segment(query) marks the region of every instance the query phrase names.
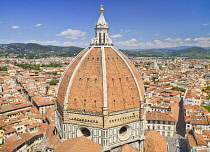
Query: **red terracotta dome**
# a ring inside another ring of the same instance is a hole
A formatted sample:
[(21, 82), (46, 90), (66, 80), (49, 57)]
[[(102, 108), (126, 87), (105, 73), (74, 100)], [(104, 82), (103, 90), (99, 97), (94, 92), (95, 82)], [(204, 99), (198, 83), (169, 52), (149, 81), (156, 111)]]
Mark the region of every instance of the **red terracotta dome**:
[(142, 101), (144, 97), (144, 91), (143, 86), (137, 72), (134, 67), (127, 58), (127, 57), (118, 50), (112, 46), (106, 47), (90, 47), (86, 49), (77, 56), (67, 68), (63, 76), (59, 86), (57, 97), (59, 103), (66, 109), (83, 111), (83, 110), (91, 112), (102, 113), (102, 108), (107, 107), (109, 112), (113, 112), (140, 107), (140, 101)]

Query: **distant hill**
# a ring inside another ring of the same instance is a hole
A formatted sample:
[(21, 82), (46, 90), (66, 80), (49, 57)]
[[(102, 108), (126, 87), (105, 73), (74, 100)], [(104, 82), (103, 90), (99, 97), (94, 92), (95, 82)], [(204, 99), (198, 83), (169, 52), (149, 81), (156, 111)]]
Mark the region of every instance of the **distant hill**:
[[(0, 45), (0, 57), (18, 57), (22, 58), (24, 57), (29, 59), (38, 58), (43, 58), (55, 56), (59, 57), (68, 57), (75, 56), (85, 48), (83, 48), (72, 46), (68, 47), (54, 46), (48, 45), (50, 46), (46, 46), (34, 43), (26, 43), (28, 44), (20, 43), (13, 43), (11, 44), (4, 44)], [(206, 59), (210, 59), (210, 49), (208, 48), (196, 47), (192, 47), (188, 48), (183, 46), (179, 48), (185, 48), (186, 49), (178, 49), (178, 48), (174, 49), (169, 48), (159, 49), (146, 49), (148, 50), (137, 49), (121, 50), (124, 54), (130, 57), (182, 57), (195, 58)]]
[(35, 58), (43, 58), (53, 56), (64, 56), (68, 57), (77, 55), (83, 48), (71, 46), (69, 47), (51, 46), (46, 46), (34, 43), (26, 43), (28, 44), (20, 43), (11, 43), (13, 44), (8, 44), (0, 45), (0, 56), (4, 56), (5, 57), (9, 56), (18, 57), (25, 57), (30, 59)]
[(206, 58), (210, 59), (210, 49), (207, 49), (199, 47), (192, 47), (190, 48), (183, 49), (179, 50), (167, 49), (153, 49), (141, 51), (141, 53), (145, 53), (150, 55), (154, 55), (162, 57), (182, 57), (197, 58), (208, 59)]

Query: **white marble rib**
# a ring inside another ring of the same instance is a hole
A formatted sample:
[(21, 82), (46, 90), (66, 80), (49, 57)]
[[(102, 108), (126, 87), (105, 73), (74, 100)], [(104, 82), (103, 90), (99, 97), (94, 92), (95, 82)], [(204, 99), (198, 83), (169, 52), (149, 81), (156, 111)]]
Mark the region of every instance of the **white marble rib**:
[(83, 61), (89, 53), (90, 52), (92, 51), (93, 47), (91, 47), (84, 55), (80, 61), (77, 65), (74, 71), (75, 72), (73, 72), (68, 85), (65, 97), (64, 102), (64, 109), (67, 109), (68, 102), (68, 98), (70, 91), (74, 78), (76, 74), (76, 73), (81, 65)]
[(107, 101), (107, 85), (106, 70), (106, 62), (105, 58), (106, 60), (105, 56), (104, 47), (101, 47), (102, 62), (102, 72), (103, 86), (103, 107), (107, 107), (108, 106)]
[(138, 82), (132, 70), (128, 64), (127, 62), (118, 51), (118, 50), (113, 47), (111, 47), (120, 57), (125, 63), (132, 75), (134, 79), (135, 83), (137, 87), (140, 98), (141, 102), (142, 101), (142, 97), (141, 92), (139, 87)]

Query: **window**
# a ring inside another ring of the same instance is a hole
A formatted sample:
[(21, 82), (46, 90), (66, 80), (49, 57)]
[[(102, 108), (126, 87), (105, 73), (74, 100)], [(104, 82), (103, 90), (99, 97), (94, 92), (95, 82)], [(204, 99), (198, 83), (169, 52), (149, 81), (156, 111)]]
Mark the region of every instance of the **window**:
[(119, 133), (122, 135), (126, 133), (127, 129), (125, 126), (123, 127), (119, 130)]
[(86, 128), (82, 128), (80, 129), (83, 135), (83, 136), (88, 137), (90, 136), (90, 132), (89, 129)]
[(170, 132), (169, 133), (168, 131), (167, 136), (170, 137)]
[(120, 140), (126, 140), (130, 137), (131, 133), (131, 128), (130, 127), (126, 125), (126, 126), (121, 127), (118, 133), (118, 136)]
[(165, 132), (163, 130), (162, 135), (165, 136)]

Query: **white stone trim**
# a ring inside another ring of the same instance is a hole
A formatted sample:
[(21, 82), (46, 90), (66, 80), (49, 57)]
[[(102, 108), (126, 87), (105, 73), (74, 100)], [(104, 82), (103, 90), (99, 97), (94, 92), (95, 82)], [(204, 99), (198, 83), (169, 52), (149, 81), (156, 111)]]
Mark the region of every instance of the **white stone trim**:
[(107, 85), (106, 70), (106, 62), (105, 58), (106, 60), (105, 56), (104, 47), (101, 47), (101, 51), (102, 61), (102, 73), (103, 85), (102, 83), (103, 87), (103, 107), (107, 107), (108, 106), (107, 99)]
[[(80, 55), (81, 54), (87, 50), (89, 48), (87, 48), (85, 49), (78, 54), (70, 63), (66, 68), (64, 73), (62, 75), (59, 82), (57, 92), (58, 92), (61, 82), (64, 76), (69, 68)], [(56, 94), (57, 94), (57, 93), (56, 92)]]
[(116, 48), (112, 47), (111, 47), (120, 57), (125, 63), (132, 75), (136, 84), (140, 98), (141, 101), (143, 101), (140, 89), (138, 83), (138, 82), (132, 70), (128, 64), (127, 62), (118, 51)]
[(76, 74), (76, 73), (81, 65), (83, 61), (86, 57), (92, 50), (94, 47), (93, 47), (89, 48), (89, 49), (83, 56), (79, 62), (74, 70), (74, 72), (73, 72), (68, 85), (65, 97), (64, 102), (64, 109), (67, 109), (68, 99), (69, 94), (73, 81)]

